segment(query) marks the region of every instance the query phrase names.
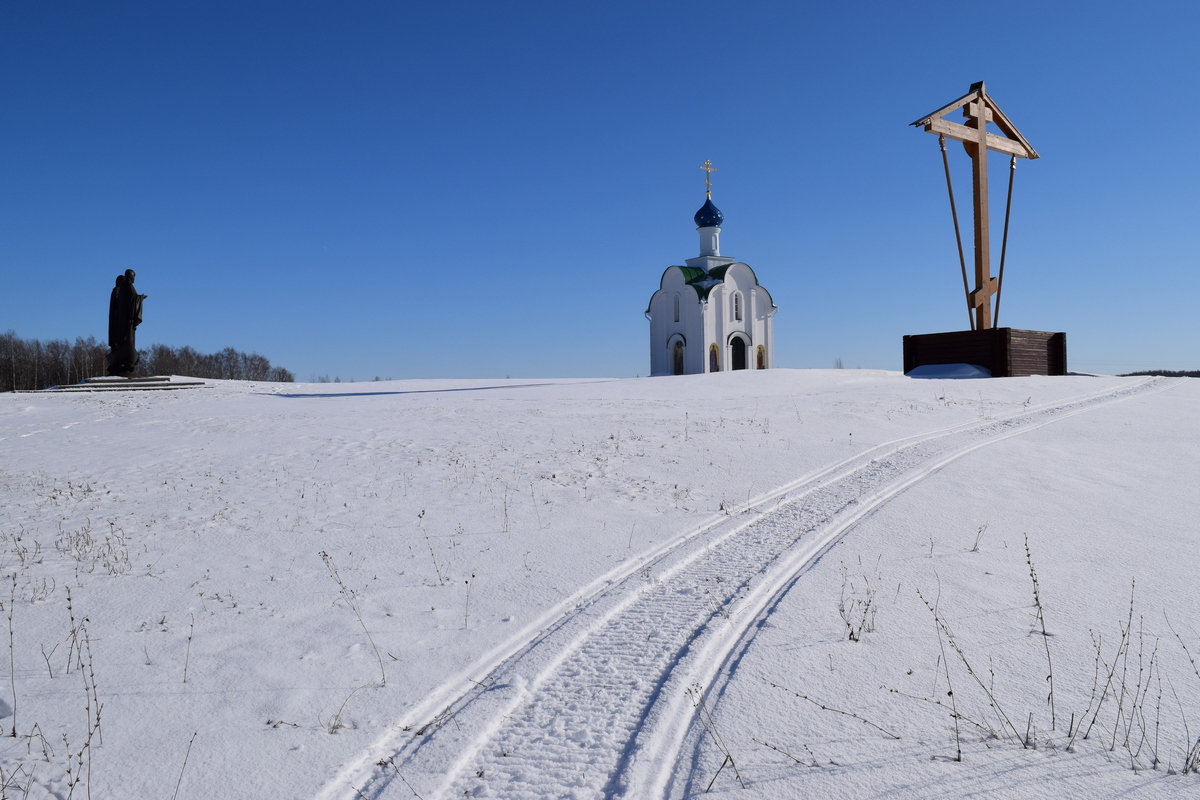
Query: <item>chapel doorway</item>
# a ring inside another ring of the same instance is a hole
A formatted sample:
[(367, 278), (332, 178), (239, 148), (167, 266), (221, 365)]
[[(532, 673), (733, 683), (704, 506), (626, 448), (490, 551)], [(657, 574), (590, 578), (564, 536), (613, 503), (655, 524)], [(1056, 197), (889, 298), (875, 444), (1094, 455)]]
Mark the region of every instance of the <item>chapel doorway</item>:
[(684, 346), (682, 340), (676, 340), (672, 352), (673, 375), (684, 375)]
[(734, 336), (731, 341), (731, 366), (732, 370), (743, 370), (747, 368), (746, 348), (747, 349), (745, 340), (739, 336)]

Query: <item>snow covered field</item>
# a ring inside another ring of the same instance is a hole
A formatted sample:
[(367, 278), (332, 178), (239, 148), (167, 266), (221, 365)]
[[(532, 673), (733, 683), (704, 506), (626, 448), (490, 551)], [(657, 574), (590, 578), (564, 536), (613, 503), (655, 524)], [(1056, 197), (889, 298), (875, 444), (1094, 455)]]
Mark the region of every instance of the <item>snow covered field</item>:
[(0, 755), (5, 797), (184, 798), (687, 797), (809, 797), (1194, 798), (1200, 791), (1200, 700), (1200, 603), (1195, 581), (1200, 509), (1200, 380), (1098, 377), (918, 381), (882, 371), (771, 371), (632, 380), (430, 381), (303, 385), (216, 383), (205, 389), (157, 393), (0, 395), (0, 639), (10, 631), (8, 654), (0, 652)]

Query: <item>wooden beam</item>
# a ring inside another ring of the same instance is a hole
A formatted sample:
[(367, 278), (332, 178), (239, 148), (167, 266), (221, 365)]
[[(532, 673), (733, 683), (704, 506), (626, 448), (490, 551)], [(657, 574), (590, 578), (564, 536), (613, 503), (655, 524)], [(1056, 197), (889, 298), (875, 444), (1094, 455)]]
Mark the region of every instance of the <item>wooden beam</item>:
[(909, 124), (912, 126), (920, 126), (929, 124), (931, 121), (939, 118), (979, 98), (981, 91), (974, 89), (970, 92), (949, 104)]
[(1016, 127), (990, 97), (984, 94), (983, 99), (994, 114), (994, 123), (1011, 139), (1020, 142), (1030, 152), (1026, 157), (1032, 159), (1040, 158), (1038, 153), (1023, 136)]
[[(975, 290), (970, 294), (975, 307), (975, 326), (978, 331), (992, 328), (990, 295), (994, 286), (990, 272), (990, 245), (988, 195), (987, 146), (980, 141), (986, 142), (985, 118), (974, 118), (973, 142), (967, 142), (967, 149), (972, 161), (974, 228)], [(964, 126), (965, 131), (972, 130)]]
[(964, 116), (968, 118), (972, 118), (984, 116), (987, 122), (993, 122), (993, 114), (991, 108), (987, 105), (986, 101), (977, 101), (967, 104), (964, 110)]
[[(935, 119), (925, 124), (925, 131), (944, 135), (948, 138), (969, 143), (978, 143), (979, 135), (976, 129), (941, 119)], [(987, 148), (1022, 158), (1037, 158), (1036, 153), (1030, 155), (1032, 148), (1027, 148), (1021, 142), (1006, 138), (987, 132), (986, 137)]]
[(997, 282), (995, 278), (990, 278), (987, 286), (971, 291), (968, 296), (972, 308), (978, 308), (989, 303), (992, 295), (994, 295), (997, 287)]
[[(925, 130), (944, 134), (956, 139), (961, 138), (953, 135), (948, 131), (929, 127), (934, 123), (941, 121), (942, 117), (951, 112), (969, 105), (983, 105), (989, 110), (987, 122), (994, 122), (1011, 141), (1016, 141), (1024, 148), (1024, 152), (1017, 152), (1002, 146), (993, 148), (991, 139), (988, 147), (1024, 158), (1035, 159), (1040, 156), (993, 100), (986, 93), (983, 82), (979, 82), (971, 85), (971, 91), (951, 103), (909, 125), (914, 126), (925, 126)], [(996, 140), (1003, 142), (1004, 137), (996, 137)]]

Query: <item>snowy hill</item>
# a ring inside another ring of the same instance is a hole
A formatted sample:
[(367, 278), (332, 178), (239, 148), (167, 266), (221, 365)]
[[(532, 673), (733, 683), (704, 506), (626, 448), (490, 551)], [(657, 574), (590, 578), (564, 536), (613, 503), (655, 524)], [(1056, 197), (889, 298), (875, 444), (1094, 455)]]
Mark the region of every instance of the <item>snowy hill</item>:
[(0, 692), (0, 762), (8, 797), (208, 797), (685, 797), (704, 793), (733, 797), (1195, 797), (1200, 763), (1200, 599), (1194, 586), (1200, 504), (1200, 382), (1185, 379), (1083, 377), (921, 381), (882, 371), (768, 371), (634, 380), (416, 381), (315, 385), (224, 382), (176, 393), (0, 395), (0, 593), (11, 644)]

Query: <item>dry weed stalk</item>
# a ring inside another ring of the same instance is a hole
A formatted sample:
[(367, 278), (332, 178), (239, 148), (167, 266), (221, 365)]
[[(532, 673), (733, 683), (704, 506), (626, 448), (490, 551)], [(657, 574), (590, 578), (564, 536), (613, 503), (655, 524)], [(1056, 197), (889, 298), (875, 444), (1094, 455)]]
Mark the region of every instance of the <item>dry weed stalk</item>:
[(469, 629), (469, 606), (472, 583), (476, 576), (472, 572), (470, 579), (466, 579), (464, 582), (466, 586), (466, 596), (464, 610), (464, 630)]
[(48, 655), (44, 648), (44, 644), (41, 645), (41, 652), (47, 667), (50, 679), (54, 678), (53, 670), (50, 663), (50, 658), (57, 649), (58, 643), (56, 643)]
[(988, 527), (988, 523), (986, 521), (979, 526), (972, 548), (969, 552), (979, 552), (979, 548), (980, 542), (984, 535)]
[(103, 707), (98, 698), (89, 633), (82, 623), (76, 633), (82, 634), (82, 639), (76, 639), (76, 655), (79, 672), (83, 680), (85, 692), (85, 717), (87, 726), (84, 740), (77, 751), (72, 752), (67, 736), (62, 734), (67, 758), (67, 784), (69, 788), (67, 800), (71, 798), (80, 782), (86, 781), (86, 793), (90, 800), (93, 739), (99, 736), (99, 743), (103, 744), (101, 725), (101, 713)]
[(956, 762), (962, 762), (961, 739), (961, 734), (959, 722), (960, 717), (957, 707), (957, 700), (954, 694), (948, 660), (946, 656), (942, 633), (942, 628), (939, 616), (940, 597), (941, 591), (939, 578), (938, 583), (938, 593), (934, 603), (930, 605), (917, 588), (917, 594), (930, 611), (934, 620), (940, 650), (939, 663), (944, 666), (948, 690), (947, 694), (951, 700), (952, 717), (955, 724), (956, 752)]
[(12, 708), (12, 715), (13, 719), (11, 733), (12, 738), (17, 738), (17, 695), (15, 687), (15, 658), (14, 649), (13, 616), (15, 605), (15, 594), (18, 575), (14, 572), (11, 576), (12, 580), (12, 587), (10, 595), (10, 601), (7, 614), (10, 650), (10, 678), (13, 701)]
[(686, 690), (696, 710), (697, 718), (719, 751), (724, 757), (716, 772), (706, 788), (705, 793), (709, 792), (726, 765), (731, 767), (739, 784), (743, 789), (747, 788), (736, 765), (734, 758), (717, 731), (715, 721), (705, 703), (704, 691), (702, 686), (696, 684)]
[(1040, 626), (1040, 631), (1044, 645), (1048, 667), (1048, 675), (1046, 679), (1049, 685), (1047, 701), (1051, 711), (1051, 730), (1056, 729), (1056, 718), (1054, 698), (1054, 692), (1053, 669), (1049, 644), (1049, 636), (1046, 630), (1044, 611), (1040, 598), (1040, 592), (1038, 580), (1032, 557), (1027, 533), (1024, 536), (1026, 556), (1033, 588), (1034, 603), (1036, 610), (1036, 620)]
[[(929, 703), (950, 711), (952, 718), (965, 722), (977, 728), (988, 737), (994, 739), (999, 739), (1000, 735), (994, 728), (957, 711), (953, 705), (949, 705), (935, 697), (922, 697), (884, 685), (880, 688), (892, 693), (911, 699)], [(942, 665), (939, 659), (938, 668)], [(951, 699), (954, 694), (950, 693)]]
[(386, 673), (380, 652), (366, 626), (357, 602), (357, 595), (351, 588), (347, 586), (340, 576), (333, 558), (326, 551), (320, 551), (320, 555), (326, 566), (332, 579), (338, 584), (341, 593), (356, 616), (376, 655), (381, 672), (381, 678), (380, 685), (386, 685)]
[[(861, 641), (863, 635), (874, 631), (874, 624), (877, 608), (874, 602), (876, 592), (864, 574), (863, 579), (865, 586), (861, 593), (849, 581), (847, 568), (843, 562), (841, 566), (842, 576), (841, 592), (838, 606), (839, 614), (845, 626), (847, 638), (855, 642)], [(849, 586), (850, 594), (847, 598), (847, 586)]]
[[(1023, 748), (1029, 747), (1018, 730), (1014, 726), (996, 698), (993, 691), (983, 682), (981, 677), (972, 666), (948, 625), (939, 613), (938, 603), (931, 604), (924, 597), (918, 588), (917, 594), (933, 616), (936, 628), (939, 632), (939, 644), (942, 640), (941, 635), (944, 634), (946, 641), (954, 651), (971, 677), (987, 697), (990, 707), (995, 711), (1003, 729), (1007, 729), (1017, 741), (1021, 742)], [(949, 670), (947, 662), (946, 673), (949, 681)], [(940, 602), (940, 578), (938, 601)]]
[(194, 733), (190, 740), (181, 769), (177, 784), (173, 793), (171, 800), (176, 800), (182, 780), (183, 776), (191, 749), (198, 732), (194, 732)]
[(350, 693), (343, 701), (337, 712), (326, 721), (321, 723), (328, 733), (333, 734), (342, 729), (348, 727), (342, 719), (342, 712), (351, 699), (361, 690), (372, 686), (375, 684), (368, 683), (355, 688)]
[[(6, 800), (10, 788), (21, 791), (20, 797), (24, 800), (28, 797), (32, 787), (34, 776), (34, 770), (26, 771), (23, 765), (17, 764), (13, 770), (6, 775), (0, 767), (0, 800)], [(24, 776), (26, 780), (23, 787), (18, 780), (19, 774)]]
[[(1129, 612), (1127, 622), (1122, 628), (1122, 635), (1118, 645), (1116, 653), (1099, 698), (1096, 703), (1095, 709), (1092, 713), (1092, 719), (1083, 737), (1086, 741), (1089, 737), (1092, 729), (1096, 723), (1110, 688), (1114, 690), (1113, 682), (1119, 661), (1127, 654), (1130, 641), (1134, 603), (1134, 594), (1136, 586), (1136, 579), (1131, 583), (1131, 591)], [(1099, 644), (1097, 644), (1097, 662), (1108, 668), (1107, 664), (1103, 659)], [(1075, 738), (1073, 735), (1068, 748), (1073, 744)], [(1096, 687), (1094, 683), (1093, 690), (1094, 697)], [(1083, 719), (1080, 724), (1082, 727)]]
[(423, 518), (426, 513), (424, 509), (418, 515), (418, 525), (421, 530), (428, 548), (440, 585), (445, 585), (446, 579), (436, 558), (436, 556), (427, 532), (423, 526)]
[[(380, 766), (389, 765), (393, 767), (398, 777), (418, 800), (424, 800), (420, 796), (399, 770), (398, 766), (395, 764), (394, 757), (389, 757), (376, 762), (376, 766)], [(361, 796), (361, 792), (355, 791)]]
[(901, 737), (891, 732), (855, 713), (842, 710), (827, 706), (811, 697), (794, 691), (784, 686), (767, 681), (768, 685), (774, 688), (777, 688), (815, 705), (820, 709), (856, 719), (878, 730), (890, 738), (899, 740)]
[[(1179, 706), (1185, 729), (1184, 762), (1182, 770), (1184, 774), (1200, 772), (1200, 736), (1193, 742), (1182, 705), (1169, 679), (1167, 680)], [(1167, 624), (1175, 636), (1188, 659), (1198, 679), (1200, 679), (1200, 669), (1185, 642), (1167, 618)]]
[[(187, 646), (185, 658), (185, 663), (182, 682), (187, 683), (187, 674), (190, 661), (190, 649), (192, 642), (194, 630), (194, 613), (191, 617), (191, 621), (187, 641)], [(149, 661), (148, 655), (146, 660)]]
[(812, 759), (811, 763), (804, 761), (781, 748), (759, 739), (752, 737), (752, 741), (777, 752), (791, 759), (797, 764), (816, 768), (820, 768), (820, 765), (812, 751), (807, 745), (802, 745), (806, 750)]

